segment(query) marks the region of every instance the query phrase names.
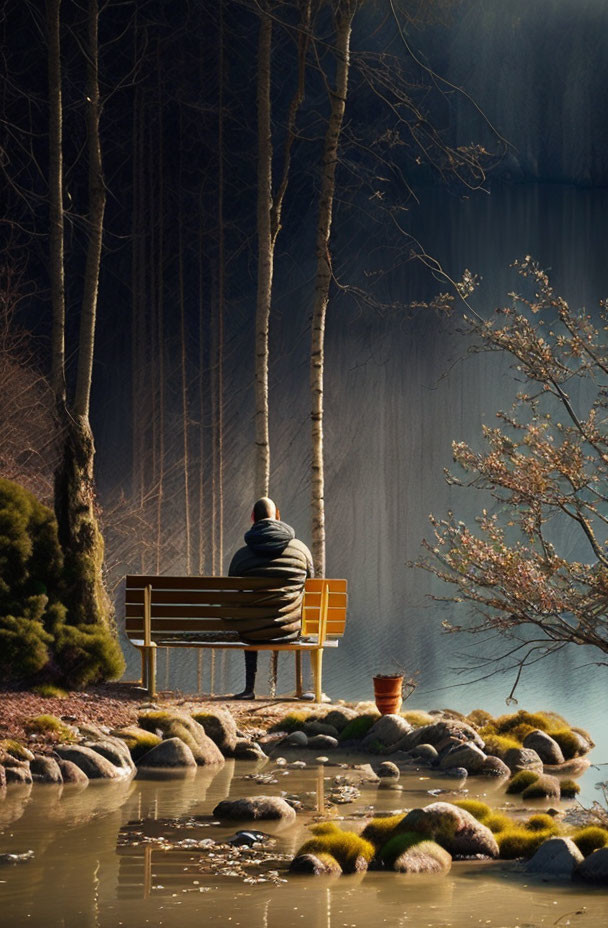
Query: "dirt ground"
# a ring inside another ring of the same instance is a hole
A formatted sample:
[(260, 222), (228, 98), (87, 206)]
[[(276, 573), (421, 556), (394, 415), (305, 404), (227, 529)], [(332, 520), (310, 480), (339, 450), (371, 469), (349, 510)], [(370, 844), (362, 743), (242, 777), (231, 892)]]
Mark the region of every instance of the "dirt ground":
[[(35, 742), (37, 750), (53, 744), (53, 738), (28, 735), (24, 724), (28, 719), (42, 715), (53, 715), (67, 723), (78, 724), (90, 723), (112, 729), (136, 723), (138, 712), (142, 707), (153, 705), (144, 689), (132, 683), (114, 683), (89, 687), (85, 692), (73, 692), (62, 698), (44, 697), (29, 691), (0, 689), (0, 740), (10, 738), (24, 743)], [(188, 712), (196, 708), (211, 707), (221, 705), (229, 709), (241, 730), (251, 736), (265, 731), (272, 724), (290, 711), (313, 705), (298, 702), (266, 699), (251, 701), (230, 701), (224, 697), (196, 698), (173, 692), (158, 693), (153, 704), (160, 706), (172, 706)]]

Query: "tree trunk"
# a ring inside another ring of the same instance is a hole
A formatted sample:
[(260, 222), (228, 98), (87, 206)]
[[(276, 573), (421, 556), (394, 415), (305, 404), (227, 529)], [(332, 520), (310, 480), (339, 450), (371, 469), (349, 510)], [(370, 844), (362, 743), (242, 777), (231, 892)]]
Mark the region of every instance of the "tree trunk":
[(260, 10), (260, 24), (258, 44), (257, 83), (258, 149), (257, 184), (257, 223), (258, 245), (255, 353), (255, 440), (256, 450), (255, 493), (256, 497), (268, 496), (270, 479), (269, 417), (268, 400), (268, 368), (269, 348), (268, 341), (273, 272), (273, 248), (271, 226), (272, 194), (271, 83), (272, 20), (264, 3)]
[(49, 123), (49, 270), (52, 309), (52, 352), (51, 381), (57, 405), (61, 409), (66, 400), (65, 359), (65, 291), (64, 246), (63, 175), (63, 155), (62, 136), (63, 128), (61, 74), (60, 23), (61, 0), (46, 0), (48, 59)]
[(321, 171), (321, 188), (316, 243), (317, 263), (312, 320), (311, 367), (312, 472), (311, 481), (312, 537), (314, 566), (317, 576), (325, 576), (325, 509), (324, 500), (323, 411), (324, 345), (326, 316), (332, 272), (329, 248), (335, 187), (335, 174), (348, 88), (352, 24), (359, 0), (336, 0), (336, 75), (335, 88), (331, 93), (331, 108), (325, 137)]

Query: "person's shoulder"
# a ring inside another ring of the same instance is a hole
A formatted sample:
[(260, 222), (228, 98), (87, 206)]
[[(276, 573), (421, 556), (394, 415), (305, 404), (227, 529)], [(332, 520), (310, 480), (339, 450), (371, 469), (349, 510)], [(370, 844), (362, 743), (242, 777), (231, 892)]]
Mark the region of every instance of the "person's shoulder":
[(238, 549), (234, 554), (231, 560), (228, 572), (228, 576), (239, 575), (238, 570), (239, 566), (247, 556), (251, 554), (249, 548), (245, 545)]

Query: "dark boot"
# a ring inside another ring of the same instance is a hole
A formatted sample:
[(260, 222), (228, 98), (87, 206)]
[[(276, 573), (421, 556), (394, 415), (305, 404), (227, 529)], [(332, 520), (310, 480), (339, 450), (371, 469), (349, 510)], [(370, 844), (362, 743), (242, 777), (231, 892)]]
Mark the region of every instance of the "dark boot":
[(245, 661), (245, 676), (246, 674), (245, 688), (242, 692), (233, 695), (232, 699), (246, 700), (255, 698), (254, 691), (258, 659), (258, 651), (244, 651)]

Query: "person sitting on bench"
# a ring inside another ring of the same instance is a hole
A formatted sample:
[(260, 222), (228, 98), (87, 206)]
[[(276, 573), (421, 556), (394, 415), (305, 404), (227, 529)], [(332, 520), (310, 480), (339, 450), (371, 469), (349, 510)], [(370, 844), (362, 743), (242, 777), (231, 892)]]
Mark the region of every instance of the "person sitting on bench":
[[(315, 575), (311, 553), (304, 543), (297, 539), (293, 528), (280, 520), (280, 512), (271, 498), (263, 497), (255, 502), (251, 516), (254, 526), (243, 536), (246, 544), (234, 554), (229, 569), (229, 576), (242, 577), (277, 577), (277, 591), (273, 593), (264, 617), (249, 618), (238, 622), (238, 629), (241, 640), (248, 643), (286, 642), (297, 638), (300, 632), (302, 604), (305, 580)], [(244, 690), (231, 698), (237, 699), (253, 699), (258, 657), (257, 651), (245, 651), (245, 665), (246, 677)]]

